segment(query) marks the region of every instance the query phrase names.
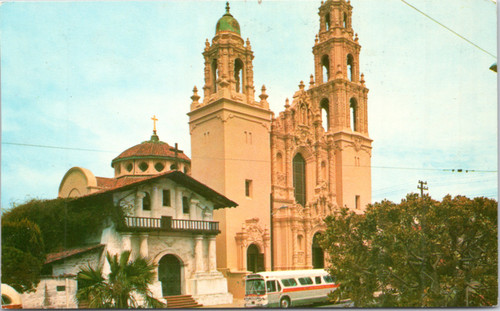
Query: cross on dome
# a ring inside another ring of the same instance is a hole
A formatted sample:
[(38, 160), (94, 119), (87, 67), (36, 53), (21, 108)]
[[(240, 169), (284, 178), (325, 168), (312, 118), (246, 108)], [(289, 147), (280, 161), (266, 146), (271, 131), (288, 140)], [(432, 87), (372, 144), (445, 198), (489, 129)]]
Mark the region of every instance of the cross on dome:
[(156, 123), (158, 120), (155, 115), (150, 119), (153, 120), (154, 128), (153, 132), (156, 134)]

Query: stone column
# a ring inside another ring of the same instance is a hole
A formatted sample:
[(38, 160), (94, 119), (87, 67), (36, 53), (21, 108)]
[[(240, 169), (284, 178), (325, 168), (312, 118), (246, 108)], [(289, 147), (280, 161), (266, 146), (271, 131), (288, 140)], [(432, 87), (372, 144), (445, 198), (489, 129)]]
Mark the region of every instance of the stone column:
[(152, 188), (151, 199), (151, 207), (152, 215), (156, 214), (154, 213), (155, 209), (161, 206), (161, 204), (159, 200), (160, 198), (159, 194), (159, 190), (157, 186), (153, 186)]
[(141, 257), (147, 257), (149, 256), (148, 247), (148, 234), (141, 234), (140, 237), (140, 252), (139, 252)]
[(203, 237), (202, 235), (198, 235), (194, 237), (195, 241), (195, 250), (194, 248), (195, 254), (195, 273), (199, 273), (204, 272), (205, 268), (204, 269), (204, 264), (203, 243)]
[(142, 216), (143, 210), (143, 201), (142, 201), (145, 196), (145, 193), (143, 192), (137, 192), (136, 197), (136, 211), (135, 215), (138, 216)]
[(209, 272), (216, 272), (217, 270), (216, 257), (216, 238), (215, 236), (211, 236), (209, 237), (208, 238), (208, 262)]
[(122, 247), (123, 251), (129, 250), (130, 251), (132, 250), (131, 239), (131, 234), (122, 234)]
[(197, 213), (197, 206), (199, 203), (199, 201), (195, 199), (192, 199), (191, 198), (189, 208), (190, 206), (189, 215), (189, 219), (192, 220), (199, 220), (200, 218), (199, 216), (198, 218), (196, 211)]
[(174, 190), (174, 196), (175, 200), (174, 204), (175, 210), (175, 218), (178, 219), (183, 219), (183, 215), (182, 196), (182, 191), (180, 191), (179, 187), (175, 187)]

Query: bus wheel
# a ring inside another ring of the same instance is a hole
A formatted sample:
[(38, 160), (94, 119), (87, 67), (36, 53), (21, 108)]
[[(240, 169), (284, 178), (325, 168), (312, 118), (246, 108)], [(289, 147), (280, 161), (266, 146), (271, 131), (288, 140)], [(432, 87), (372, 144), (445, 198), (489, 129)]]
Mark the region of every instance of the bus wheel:
[(280, 307), (283, 308), (289, 308), (290, 306), (290, 299), (287, 297), (285, 297), (280, 300)]

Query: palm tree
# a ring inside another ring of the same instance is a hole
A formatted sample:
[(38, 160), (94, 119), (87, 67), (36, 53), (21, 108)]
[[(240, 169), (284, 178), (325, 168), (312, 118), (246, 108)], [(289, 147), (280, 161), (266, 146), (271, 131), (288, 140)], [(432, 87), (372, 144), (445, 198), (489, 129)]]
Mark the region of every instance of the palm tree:
[(89, 264), (81, 269), (77, 275), (77, 279), (79, 286), (76, 296), (78, 303), (88, 303), (88, 308), (117, 308), (122, 309), (139, 307), (136, 297), (141, 296), (145, 302), (144, 306), (150, 308), (163, 308), (167, 305), (152, 297), (149, 285), (154, 281), (155, 270), (156, 266), (144, 258), (139, 257), (130, 261), (130, 251), (125, 251), (119, 255), (112, 256), (108, 253), (105, 255), (110, 266), (110, 272), (107, 279), (103, 278), (102, 267), (94, 268)]

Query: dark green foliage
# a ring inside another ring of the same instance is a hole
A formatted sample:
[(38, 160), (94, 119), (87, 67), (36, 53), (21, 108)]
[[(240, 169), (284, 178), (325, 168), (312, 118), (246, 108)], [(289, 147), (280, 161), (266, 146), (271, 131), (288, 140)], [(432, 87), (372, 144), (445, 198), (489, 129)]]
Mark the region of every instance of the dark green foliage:
[[(102, 228), (106, 219), (111, 216), (114, 219), (119, 219), (120, 215), (120, 209), (113, 207), (111, 196), (102, 195), (87, 198), (73, 199), (65, 199), (43, 200), (33, 199), (26, 203), (15, 206), (10, 210), (4, 213), (2, 217), (2, 222), (7, 221), (18, 221), (24, 219), (28, 219), (39, 226), (45, 245), (45, 253), (53, 252), (72, 247), (81, 246), (89, 236), (97, 234)], [(2, 243), (4, 238), (2, 235)]]
[(44, 200), (33, 199), (26, 203), (15, 206), (2, 215), (2, 282), (9, 284), (17, 290), (22, 292), (35, 289), (40, 279), (40, 275), (46, 253), (55, 252), (63, 249), (84, 245), (89, 236), (99, 234), (109, 216), (116, 221), (121, 221), (121, 210), (112, 205), (111, 196), (102, 195), (89, 198)]
[[(119, 257), (117, 255), (111, 256), (108, 252), (106, 256), (111, 269), (106, 280), (103, 276), (101, 268), (94, 268), (89, 265), (81, 269), (77, 276), (79, 287), (76, 296), (78, 303), (88, 303), (90, 308), (116, 308), (123, 309), (143, 307), (154, 308), (162, 308), (166, 307), (163, 303), (153, 297), (149, 289), (149, 285), (154, 281), (156, 266), (145, 259), (140, 257), (130, 261), (130, 251), (125, 251)], [(144, 306), (139, 306), (137, 301), (135, 300), (134, 293), (143, 298), (144, 302)]]
[(35, 289), (40, 280), (40, 272), (43, 262), (43, 261), (35, 257), (28, 252), (24, 252), (16, 248), (2, 244), (2, 262), (1, 266), (2, 278), (2, 282), (11, 286), (19, 292), (31, 291)]
[(337, 214), (326, 218), (328, 228), (323, 237), (323, 245), (330, 255), (331, 268), (330, 273), (335, 276), (340, 284), (339, 290), (334, 292), (334, 296), (352, 299), (356, 307), (455, 307), (496, 305), (498, 296), (497, 287), (497, 202), (488, 198), (445, 197), (441, 203), (427, 196), (422, 199), (415, 194), (411, 194), (399, 204), (388, 201), (383, 201), (369, 206), (364, 215), (358, 215), (343, 209)]
[(45, 258), (44, 243), (38, 225), (26, 219), (22, 219), (18, 221), (6, 221), (2, 218), (1, 230), (2, 234), (2, 246), (7, 246), (14, 247), (23, 252), (29, 253), (34, 257), (40, 260), (44, 260)]
[(40, 279), (40, 273), (45, 257), (43, 240), (38, 226), (32, 222), (26, 219), (22, 219), (19, 221), (5, 221), (2, 218), (2, 263), (1, 267), (2, 277), (2, 282), (10, 285), (20, 292), (30, 291), (35, 289)]

